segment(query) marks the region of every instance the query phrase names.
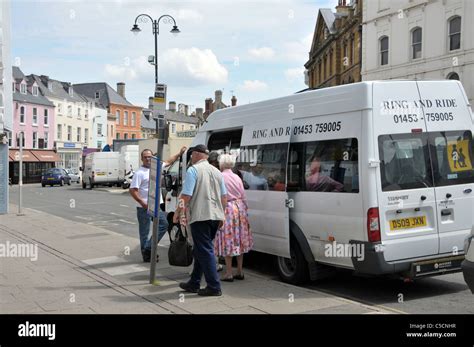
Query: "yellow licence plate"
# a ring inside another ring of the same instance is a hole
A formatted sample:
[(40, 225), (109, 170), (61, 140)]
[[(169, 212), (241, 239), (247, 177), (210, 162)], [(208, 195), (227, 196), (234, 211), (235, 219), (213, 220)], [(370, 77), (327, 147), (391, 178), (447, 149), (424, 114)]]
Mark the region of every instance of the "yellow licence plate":
[(107, 174), (104, 173), (97, 173), (97, 176), (103, 176)]
[(395, 230), (410, 229), (412, 228), (423, 227), (427, 225), (426, 218), (426, 216), (421, 216), (417, 217), (413, 217), (405, 218), (400, 219), (390, 220), (390, 228), (392, 231)]

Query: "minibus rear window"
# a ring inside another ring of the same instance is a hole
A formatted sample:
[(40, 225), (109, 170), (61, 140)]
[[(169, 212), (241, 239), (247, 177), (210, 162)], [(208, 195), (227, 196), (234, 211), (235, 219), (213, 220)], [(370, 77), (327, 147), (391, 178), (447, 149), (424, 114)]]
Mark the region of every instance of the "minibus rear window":
[(429, 157), (428, 140), (426, 134), (401, 134), (385, 135), (379, 136), (378, 142), (379, 146), (380, 161), (381, 161), (380, 167), (382, 186), (382, 191), (390, 191), (433, 187), (431, 168)]
[(443, 186), (459, 184), (474, 183), (473, 156), (473, 144), (471, 131), (450, 131), (448, 132), (436, 132), (430, 133), (429, 137), (430, 145), (433, 149), (432, 153), (433, 159), (435, 186)]

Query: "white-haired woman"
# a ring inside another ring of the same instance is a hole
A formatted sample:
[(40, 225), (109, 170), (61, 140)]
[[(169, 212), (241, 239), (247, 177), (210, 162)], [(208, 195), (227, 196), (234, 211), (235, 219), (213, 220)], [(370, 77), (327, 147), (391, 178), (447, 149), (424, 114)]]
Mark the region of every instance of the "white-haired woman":
[[(226, 271), (221, 281), (231, 282), (235, 279), (244, 280), (243, 267), (243, 254), (249, 252), (253, 246), (253, 240), (248, 220), (247, 203), (243, 183), (240, 177), (231, 170), (235, 164), (235, 157), (229, 154), (222, 154), (219, 159), (219, 165), (222, 172), (227, 190), (227, 204), (225, 210), (225, 221), (223, 227), (217, 233), (215, 240), (215, 253), (219, 256), (225, 257)], [(232, 267), (232, 257), (237, 256), (237, 273), (233, 276)]]

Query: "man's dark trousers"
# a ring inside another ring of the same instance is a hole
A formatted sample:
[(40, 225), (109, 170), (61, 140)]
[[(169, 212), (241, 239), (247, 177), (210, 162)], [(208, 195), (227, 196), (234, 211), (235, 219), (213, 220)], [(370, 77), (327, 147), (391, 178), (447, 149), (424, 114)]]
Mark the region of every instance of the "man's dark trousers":
[(200, 288), (200, 284), (203, 273), (204, 274), (207, 285), (210, 289), (217, 291), (221, 290), (220, 280), (217, 271), (214, 250), (214, 241), (219, 225), (219, 221), (208, 220), (206, 221), (199, 221), (191, 224), (191, 232), (193, 240), (193, 251), (194, 265), (189, 284), (194, 288)]

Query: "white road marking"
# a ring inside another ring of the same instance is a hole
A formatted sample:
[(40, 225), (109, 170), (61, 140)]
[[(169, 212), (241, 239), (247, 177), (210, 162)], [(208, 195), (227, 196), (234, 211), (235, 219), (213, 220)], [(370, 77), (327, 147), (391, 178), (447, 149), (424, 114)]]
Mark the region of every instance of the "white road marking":
[(134, 225), (136, 225), (136, 223), (121, 219), (118, 220), (118, 221), (129, 224)]
[(105, 263), (116, 262), (121, 260), (121, 258), (117, 256), (110, 256), (108, 257), (96, 258), (85, 260), (83, 260), (81, 261), (89, 265), (103, 264)]
[(128, 264), (130, 265), (125, 265), (111, 268), (101, 269), (101, 271), (103, 271), (112, 276), (117, 276), (127, 274), (140, 272), (149, 271), (149, 267), (147, 267), (143, 265), (133, 264)]
[(89, 221), (93, 219), (92, 217), (88, 216), (75, 216), (75, 218), (86, 220), (90, 220)]
[(120, 204), (121, 207), (124, 207), (129, 208), (129, 206), (127, 205)]
[(109, 226), (114, 225), (112, 226), (117, 226), (120, 224), (114, 223), (117, 220), (111, 220), (109, 221), (95, 221), (87, 222), (88, 225), (103, 226)]
[[(92, 259), (82, 260), (85, 264), (94, 266), (98, 269), (112, 276), (116, 276), (140, 272), (149, 271), (149, 266), (139, 264), (135, 264), (125, 263), (125, 259), (117, 256), (109, 256), (111, 257), (94, 258)], [(100, 265), (104, 265), (103, 269)], [(110, 266), (115, 265), (117, 266)]]

